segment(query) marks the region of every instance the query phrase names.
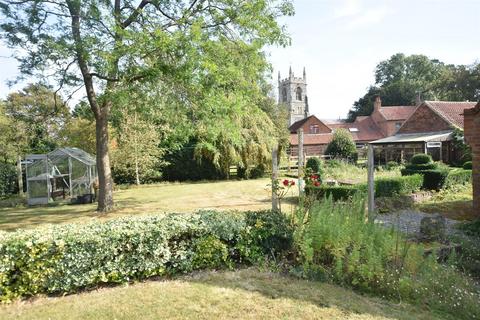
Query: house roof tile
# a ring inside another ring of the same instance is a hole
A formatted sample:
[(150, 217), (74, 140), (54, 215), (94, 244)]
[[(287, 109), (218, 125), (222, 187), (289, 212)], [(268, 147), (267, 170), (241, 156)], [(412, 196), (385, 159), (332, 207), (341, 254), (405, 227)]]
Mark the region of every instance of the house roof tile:
[(415, 111), (416, 107), (414, 106), (381, 106), (383, 107), (379, 108), (380, 113), (384, 116), (386, 120), (405, 120)]
[(431, 109), (435, 111), (447, 121), (451, 124), (463, 129), (464, 125), (464, 118), (463, 114), (466, 109), (474, 108), (477, 103), (475, 102), (462, 102), (440, 101), (424, 101)]

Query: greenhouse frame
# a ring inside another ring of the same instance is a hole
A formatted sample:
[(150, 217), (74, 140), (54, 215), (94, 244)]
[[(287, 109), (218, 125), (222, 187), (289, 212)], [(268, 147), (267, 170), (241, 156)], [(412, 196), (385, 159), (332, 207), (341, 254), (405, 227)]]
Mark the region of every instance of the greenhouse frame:
[(94, 199), (94, 185), (97, 180), (97, 170), (95, 158), (88, 153), (78, 148), (66, 147), (57, 149), (47, 154), (33, 154), (26, 157), (25, 165), (27, 189), (27, 200), (29, 205), (47, 204), (56, 201), (60, 198), (63, 200), (69, 199), (73, 202), (80, 203), (91, 203)]

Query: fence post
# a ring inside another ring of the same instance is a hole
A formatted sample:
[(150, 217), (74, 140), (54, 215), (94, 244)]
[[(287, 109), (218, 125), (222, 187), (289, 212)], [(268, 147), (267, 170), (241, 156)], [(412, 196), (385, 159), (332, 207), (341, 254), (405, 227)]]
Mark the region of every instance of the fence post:
[(277, 194), (275, 190), (275, 186), (278, 181), (278, 145), (275, 145), (272, 150), (272, 202), (272, 211), (278, 211), (279, 209), (279, 203)]
[(301, 127), (298, 131), (298, 179), (299, 195), (302, 195), (304, 190), (303, 182), (303, 178), (304, 172), (303, 173), (304, 159), (304, 145), (303, 147), (304, 137), (303, 130)]
[(368, 147), (368, 156), (367, 160), (368, 170), (368, 218), (369, 220), (373, 218), (374, 212), (374, 189), (375, 191), (374, 184), (374, 152), (373, 145), (369, 144)]

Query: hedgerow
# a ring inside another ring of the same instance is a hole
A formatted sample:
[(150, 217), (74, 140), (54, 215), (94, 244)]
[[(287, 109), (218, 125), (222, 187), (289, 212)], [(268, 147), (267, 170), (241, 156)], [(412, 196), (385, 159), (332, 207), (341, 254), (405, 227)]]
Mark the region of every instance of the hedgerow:
[(155, 276), (168, 275), (188, 272), (196, 269), (229, 267), (237, 263), (251, 263), (263, 258), (268, 254), (278, 255), (291, 246), (292, 236), (287, 219), (279, 213), (267, 211), (240, 213), (226, 213), (205, 211), (195, 214), (171, 214), (164, 216), (131, 217), (103, 222), (54, 226), (30, 230), (20, 230), (12, 233), (0, 232), (0, 301), (9, 301), (15, 298), (30, 296), (40, 293), (71, 293), (83, 288), (91, 288), (103, 283), (118, 283)]

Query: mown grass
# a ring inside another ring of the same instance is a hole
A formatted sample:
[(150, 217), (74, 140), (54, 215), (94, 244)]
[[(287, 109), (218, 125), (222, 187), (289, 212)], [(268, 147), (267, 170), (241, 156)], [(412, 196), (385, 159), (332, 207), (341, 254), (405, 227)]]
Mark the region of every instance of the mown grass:
[[(116, 208), (114, 212), (102, 215), (96, 213), (96, 204), (78, 205), (61, 204), (46, 206), (27, 207), (23, 206), (6, 208), (0, 208), (0, 229), (9, 231), (19, 228), (30, 228), (45, 224), (50, 224), (77, 222), (86, 222), (98, 219), (108, 219), (128, 215), (147, 214), (169, 212), (191, 212), (203, 209), (230, 210), (254, 210), (271, 208), (270, 193), (267, 186), (270, 182), (268, 178), (254, 180), (184, 183), (166, 183), (125, 188), (115, 191), (114, 196), (116, 203)], [(295, 199), (287, 199), (282, 207), (285, 212), (291, 212)], [(292, 188), (288, 195), (293, 197), (298, 194), (298, 188)]]
[(104, 288), (89, 292), (63, 297), (42, 297), (29, 301), (19, 301), (12, 304), (0, 307), (0, 319), (162, 319), (383, 319), (447, 319), (442, 315), (430, 313), (426, 310), (403, 303), (392, 303), (375, 298), (363, 296), (337, 286), (318, 282), (311, 282), (251, 268), (237, 271), (205, 272), (166, 281), (148, 281), (120, 287)]

